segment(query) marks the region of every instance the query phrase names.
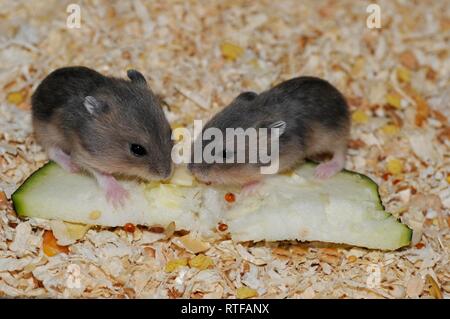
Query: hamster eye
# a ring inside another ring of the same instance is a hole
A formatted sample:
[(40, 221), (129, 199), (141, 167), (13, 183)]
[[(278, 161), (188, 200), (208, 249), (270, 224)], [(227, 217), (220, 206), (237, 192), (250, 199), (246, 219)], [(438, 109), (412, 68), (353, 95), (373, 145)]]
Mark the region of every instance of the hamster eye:
[(146, 155), (147, 153), (146, 149), (142, 146), (138, 144), (131, 144), (130, 146), (130, 150), (133, 155), (137, 157), (141, 157)]

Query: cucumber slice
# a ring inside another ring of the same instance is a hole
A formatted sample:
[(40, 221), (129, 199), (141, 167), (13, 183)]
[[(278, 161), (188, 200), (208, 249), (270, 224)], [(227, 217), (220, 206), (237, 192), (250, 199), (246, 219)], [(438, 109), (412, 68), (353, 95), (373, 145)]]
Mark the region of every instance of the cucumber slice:
[(165, 226), (174, 221), (177, 229), (185, 229), (199, 232), (205, 236), (210, 236), (219, 222), (228, 224), (232, 239), (237, 241), (284, 240), (320, 241), (347, 244), (376, 249), (393, 250), (409, 244), (411, 240), (412, 231), (384, 210), (379, 196), (377, 184), (366, 176), (354, 172), (344, 171), (330, 179), (322, 181), (316, 180), (313, 176), (315, 165), (310, 163), (305, 164), (289, 174), (271, 176), (259, 186), (255, 195), (241, 196), (238, 189), (234, 190), (237, 196), (235, 203), (227, 203), (224, 199), (225, 193), (231, 190), (223, 186), (213, 187), (196, 183), (186, 171), (180, 168), (175, 172), (174, 177), (169, 183), (140, 183), (133, 181), (121, 181), (122, 185), (130, 192), (130, 198), (124, 206), (116, 209), (107, 202), (103, 193), (91, 176), (67, 173), (54, 163), (50, 162), (30, 176), (11, 197), (16, 211), (20, 216), (62, 220), (70, 222), (108, 226), (121, 226), (127, 223)]

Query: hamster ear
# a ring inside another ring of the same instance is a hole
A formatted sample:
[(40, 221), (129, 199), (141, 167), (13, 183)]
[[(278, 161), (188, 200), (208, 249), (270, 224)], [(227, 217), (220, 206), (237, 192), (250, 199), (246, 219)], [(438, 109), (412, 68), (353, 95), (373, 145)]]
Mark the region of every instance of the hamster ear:
[(245, 101), (251, 101), (255, 99), (258, 95), (257, 93), (251, 91), (247, 91), (247, 92), (240, 93), (236, 98), (236, 100)]
[(136, 70), (132, 69), (131, 69), (127, 71), (127, 75), (131, 81), (136, 83), (147, 84), (145, 77), (144, 78), (143, 74)]
[(285, 132), (287, 125), (288, 124), (284, 121), (280, 120), (280, 121), (273, 122), (267, 127), (270, 129), (274, 128), (275, 129), (279, 129), (278, 137), (279, 136), (280, 136)]
[(107, 105), (97, 100), (95, 97), (91, 96), (86, 96), (83, 104), (86, 109), (89, 113), (94, 115), (98, 114), (102, 112), (106, 109)]

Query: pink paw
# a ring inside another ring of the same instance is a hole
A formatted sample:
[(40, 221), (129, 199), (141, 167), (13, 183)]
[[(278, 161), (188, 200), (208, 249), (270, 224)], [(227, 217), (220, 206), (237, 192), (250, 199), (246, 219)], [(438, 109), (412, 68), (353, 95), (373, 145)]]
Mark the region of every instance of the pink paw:
[(326, 179), (332, 177), (342, 169), (341, 165), (340, 164), (332, 160), (330, 161), (319, 164), (316, 168), (314, 174), (316, 178), (321, 179)]
[(116, 183), (111, 183), (107, 185), (106, 190), (106, 197), (109, 203), (110, 203), (115, 207), (123, 206), (123, 205), (128, 197), (129, 196), (128, 191), (125, 190), (120, 184)]
[(252, 195), (256, 193), (259, 186), (260, 186), (260, 182), (249, 182), (251, 183), (244, 184), (241, 190), (240, 194), (243, 196), (248, 196)]
[(77, 165), (73, 163), (71, 163), (65, 168), (68, 172), (73, 173), (79, 173), (80, 171), (80, 167)]

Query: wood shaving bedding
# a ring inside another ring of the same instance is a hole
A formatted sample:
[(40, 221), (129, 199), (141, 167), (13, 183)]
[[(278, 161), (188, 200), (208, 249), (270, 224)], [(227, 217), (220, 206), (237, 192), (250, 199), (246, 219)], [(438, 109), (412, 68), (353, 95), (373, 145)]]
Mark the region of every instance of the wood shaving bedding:
[[(447, 1), (422, 1), (418, 3), (381, 1), (382, 29), (372, 30), (365, 27), (367, 2), (339, 1), (224, 1), (168, 1), (140, 2), (81, 1), (81, 29), (66, 28), (68, 1), (47, 1), (37, 3), (26, 1), (8, 1), (0, 7), (0, 168), (0, 296), (27, 297), (182, 298), (450, 298), (449, 254), (450, 240), (450, 131), (448, 120), (450, 113), (450, 62), (448, 42), (450, 34), (450, 7)], [(347, 168), (366, 174), (380, 184), (381, 196), (386, 208), (415, 230), (412, 247), (389, 253), (326, 244), (283, 242), (275, 243), (237, 244), (218, 234), (217, 240), (208, 242), (176, 233), (162, 233), (156, 229), (137, 228), (133, 233), (120, 229), (90, 228), (81, 239), (69, 239), (68, 253), (58, 253), (58, 244), (54, 243), (55, 255), (50, 257), (44, 251), (44, 234), (58, 226), (43, 220), (21, 220), (14, 213), (8, 198), (24, 179), (46, 161), (46, 156), (32, 138), (30, 120), (30, 95), (43, 77), (55, 68), (77, 64), (89, 66), (107, 74), (124, 76), (127, 68), (133, 67), (146, 74), (153, 89), (163, 99), (166, 113), (173, 126), (191, 125), (194, 118), (207, 119), (244, 90), (260, 91), (292, 76), (311, 75), (323, 77), (337, 86), (347, 97), (353, 114), (353, 124)]]

